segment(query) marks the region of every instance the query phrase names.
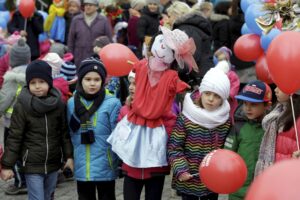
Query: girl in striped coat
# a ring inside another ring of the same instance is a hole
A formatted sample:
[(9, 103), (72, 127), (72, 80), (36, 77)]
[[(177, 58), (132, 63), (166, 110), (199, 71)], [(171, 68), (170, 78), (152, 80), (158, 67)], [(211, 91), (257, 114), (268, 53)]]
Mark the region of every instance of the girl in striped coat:
[(168, 160), (172, 168), (173, 174), (172, 187), (182, 194), (182, 200), (189, 200), (203, 199), (207, 200), (218, 200), (218, 194), (214, 193), (206, 188), (199, 178), (198, 169), (201, 162), (204, 156), (215, 149), (222, 148), (226, 137), (230, 127), (229, 117), (230, 107), (227, 100), (229, 96), (230, 87), (230, 83), (225, 73), (217, 67), (209, 70), (204, 77), (200, 86), (199, 90), (192, 93), (187, 93), (183, 103), (183, 110), (177, 119), (176, 125), (173, 130), (168, 143)]

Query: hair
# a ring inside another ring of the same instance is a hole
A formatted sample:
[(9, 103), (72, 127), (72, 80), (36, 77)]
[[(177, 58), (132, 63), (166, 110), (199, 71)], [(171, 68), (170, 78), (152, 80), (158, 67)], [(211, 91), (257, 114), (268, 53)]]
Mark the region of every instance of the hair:
[[(290, 129), (294, 124), (293, 120), (292, 109), (291, 103), (289, 100), (287, 104), (287, 109), (285, 111), (281, 116), (279, 120), (278, 120), (283, 127), (283, 131), (286, 131)], [(293, 103), (295, 115), (296, 120), (300, 115), (300, 95), (294, 94), (292, 95), (293, 101)]]
[(214, 8), (215, 13), (218, 14), (228, 15), (228, 11), (231, 6), (231, 2), (227, 1), (224, 1), (217, 3)]
[(174, 15), (178, 18), (192, 11), (192, 10), (186, 3), (178, 1), (174, 1), (176, 2), (173, 2), (169, 8), (167, 9), (167, 13), (170, 14)]
[(202, 12), (206, 11), (207, 10), (213, 10), (213, 4), (210, 2), (203, 2), (199, 5), (196, 6), (200, 8), (198, 9)]

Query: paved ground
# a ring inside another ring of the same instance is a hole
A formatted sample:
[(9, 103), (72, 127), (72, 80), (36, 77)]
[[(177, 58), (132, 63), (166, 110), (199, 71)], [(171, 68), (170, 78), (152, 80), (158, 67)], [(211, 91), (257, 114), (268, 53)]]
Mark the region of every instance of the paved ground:
[[(55, 193), (55, 200), (74, 200), (78, 198), (77, 196), (76, 189), (76, 185), (74, 181), (69, 181), (71, 182), (65, 182), (58, 185), (56, 190)], [(27, 199), (27, 195), (5, 195), (4, 190), (8, 185), (12, 183), (12, 180), (7, 182), (0, 180), (0, 200), (23, 200)], [(167, 176), (165, 183), (163, 194), (163, 200), (180, 200), (180, 199), (176, 194), (170, 187), (170, 176)], [(116, 183), (116, 192), (117, 200), (123, 200), (123, 195), (122, 191), (123, 183), (123, 179), (118, 179)], [(3, 130), (2, 121), (0, 118), (0, 144), (4, 145), (3, 144)], [(219, 200), (227, 200), (226, 196), (221, 196), (220, 195)]]

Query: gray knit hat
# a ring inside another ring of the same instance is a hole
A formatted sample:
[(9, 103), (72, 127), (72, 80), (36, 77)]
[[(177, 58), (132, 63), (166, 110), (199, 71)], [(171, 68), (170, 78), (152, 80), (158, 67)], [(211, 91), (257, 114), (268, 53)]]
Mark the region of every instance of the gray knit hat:
[(25, 40), (21, 38), (13, 45), (12, 46), (9, 55), (9, 63), (12, 68), (15, 67), (28, 64), (30, 62), (31, 58), (31, 54), (30, 47), (26, 44)]
[(131, 0), (130, 2), (131, 8), (132, 8), (139, 11), (140, 10), (144, 9), (143, 8), (146, 4), (145, 0)]
[(56, 42), (52, 44), (50, 48), (49, 52), (53, 53), (57, 53), (58, 54), (60, 58), (64, 58), (64, 54), (67, 53), (68, 47), (63, 44)]
[(94, 48), (96, 46), (102, 48), (107, 45), (110, 44), (110, 41), (108, 37), (106, 36), (99, 36), (98, 39), (97, 37), (93, 43)]
[(146, 4), (154, 3), (155, 4), (160, 5), (160, 1), (158, 0), (146, 0)]
[(84, 0), (84, 2), (82, 3), (87, 4), (93, 4), (97, 6), (99, 5), (99, 0)]

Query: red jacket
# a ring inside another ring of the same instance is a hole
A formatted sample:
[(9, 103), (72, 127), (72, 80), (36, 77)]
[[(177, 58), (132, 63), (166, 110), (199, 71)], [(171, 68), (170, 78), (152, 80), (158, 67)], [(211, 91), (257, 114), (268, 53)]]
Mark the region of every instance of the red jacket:
[[(294, 126), (289, 130), (284, 132), (282, 132), (278, 133), (276, 141), (275, 154), (275, 162), (281, 161), (282, 160), (289, 159), (293, 156), (292, 155), (293, 152), (298, 150), (297, 147), (296, 136)], [(299, 140), (300, 138), (300, 116), (297, 120), (298, 138)]]
[[(124, 163), (122, 163), (122, 169), (124, 174), (130, 177), (137, 179), (148, 179), (152, 177), (157, 176), (168, 175), (170, 171), (170, 167), (168, 166), (161, 167), (143, 168), (138, 168), (132, 167)], [(174, 114), (170, 111), (163, 116), (163, 122), (169, 136), (172, 130), (172, 129), (176, 122), (176, 115)], [(129, 111), (131, 106), (125, 105), (121, 108), (118, 120), (119, 122)]]
[(0, 60), (0, 88), (2, 88), (3, 81), (4, 81), (3, 77), (6, 72), (9, 68), (9, 54), (7, 53), (1, 57)]

